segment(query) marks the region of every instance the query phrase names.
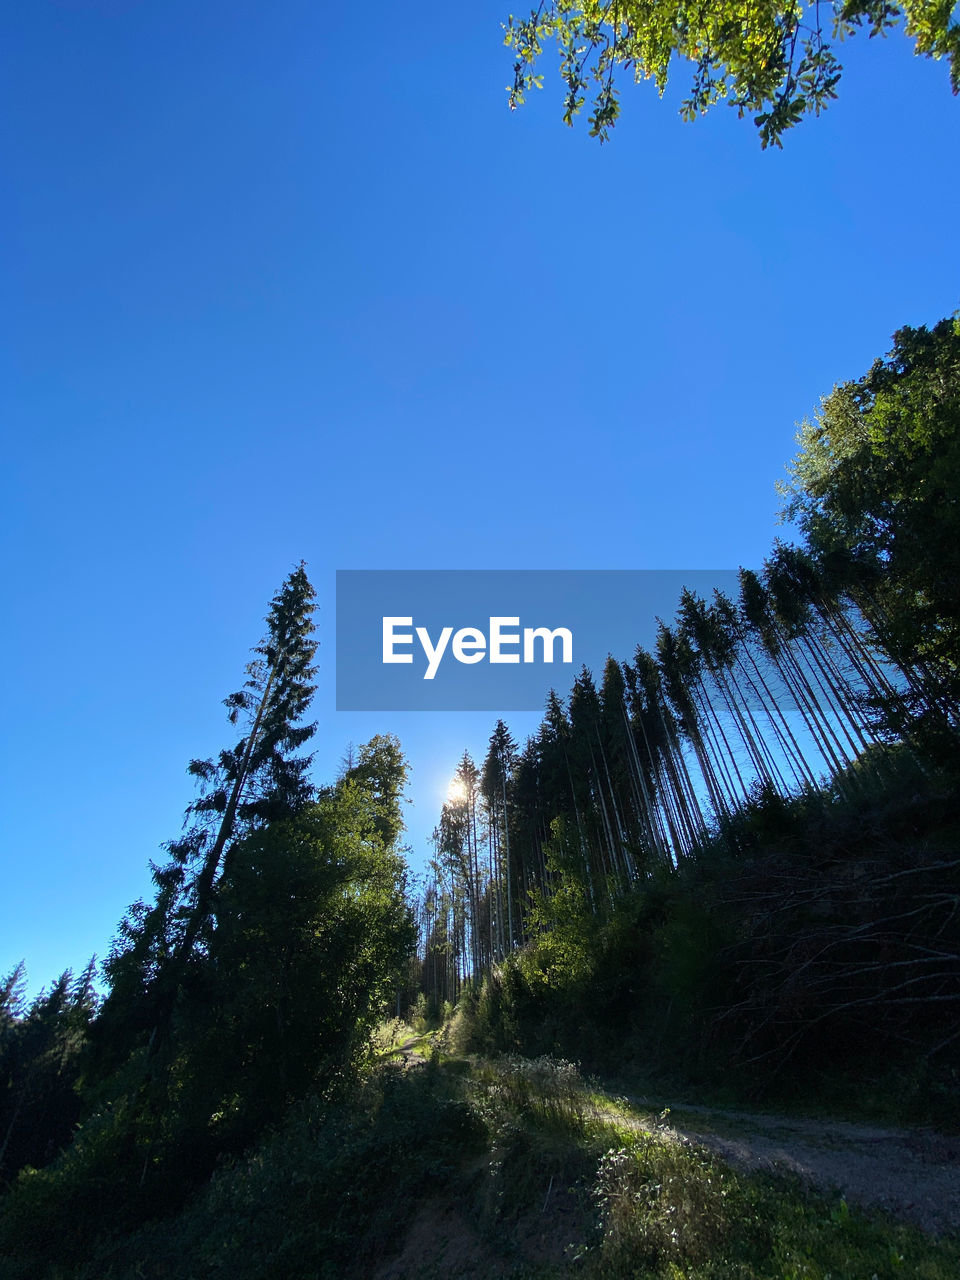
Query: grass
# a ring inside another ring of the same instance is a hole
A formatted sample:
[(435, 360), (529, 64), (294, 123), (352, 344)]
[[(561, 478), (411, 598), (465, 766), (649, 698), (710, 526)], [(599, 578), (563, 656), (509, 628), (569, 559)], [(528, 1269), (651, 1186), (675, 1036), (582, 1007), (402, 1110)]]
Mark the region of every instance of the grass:
[(741, 1174), (670, 1130), (672, 1115), (648, 1111), (582, 1078), (574, 1064), (546, 1057), (489, 1059), (448, 1056), (429, 1034), (418, 1039), (423, 1065), (398, 1064), (396, 1050), (416, 1033), (395, 1026), (380, 1035), (381, 1063), (349, 1104), (329, 1110), (314, 1102), (297, 1108), (278, 1131), (245, 1158), (221, 1169), (181, 1215), (118, 1239), (107, 1232), (83, 1266), (59, 1266), (54, 1244), (14, 1249), (0, 1274), (13, 1280), (198, 1280), (223, 1276), (235, 1280), (343, 1280), (378, 1276), (506, 1278), (513, 1280), (628, 1280), (950, 1280), (960, 1273), (958, 1242), (934, 1239), (879, 1215), (864, 1213), (787, 1178)]
[[(549, 1165), (547, 1155), (560, 1167), (563, 1142), (578, 1152), (580, 1169), (590, 1171), (579, 1187), (594, 1211), (583, 1215), (581, 1238), (572, 1245), (564, 1262), (541, 1274), (560, 1277), (576, 1270), (587, 1277), (641, 1280), (868, 1280), (913, 1276), (927, 1280), (947, 1280), (960, 1272), (960, 1250), (955, 1242), (934, 1240), (885, 1216), (852, 1209), (845, 1201), (820, 1195), (792, 1177), (736, 1173), (706, 1150), (680, 1139), (670, 1130), (671, 1114), (649, 1112), (582, 1080), (569, 1063), (511, 1058), (474, 1064), (474, 1079), (506, 1117), (523, 1126), (527, 1163), (526, 1188), (512, 1181), (513, 1203), (533, 1203), (534, 1192), (541, 1190)], [(578, 1165), (568, 1149), (565, 1167), (568, 1173)]]
[(606, 1088), (658, 1109), (670, 1104), (680, 1114), (676, 1099), (686, 1098), (710, 1110), (750, 1112), (762, 1116), (845, 1122), (884, 1127), (922, 1127), (946, 1134), (960, 1133), (960, 1074), (945, 1065), (935, 1072), (918, 1060), (906, 1068), (900, 1061), (888, 1065), (878, 1062), (872, 1072), (823, 1071), (815, 1075), (807, 1074), (799, 1082), (786, 1072), (778, 1090), (768, 1084), (759, 1095), (738, 1081), (739, 1087), (700, 1079), (693, 1083), (681, 1074), (655, 1073), (642, 1068), (601, 1073)]
[(373, 1057), (376, 1062), (383, 1063), (390, 1060), (396, 1060), (406, 1053), (411, 1053), (422, 1059), (429, 1058), (440, 1041), (442, 1033), (437, 1029), (420, 1029), (396, 1017), (381, 1024), (377, 1029), (373, 1038)]

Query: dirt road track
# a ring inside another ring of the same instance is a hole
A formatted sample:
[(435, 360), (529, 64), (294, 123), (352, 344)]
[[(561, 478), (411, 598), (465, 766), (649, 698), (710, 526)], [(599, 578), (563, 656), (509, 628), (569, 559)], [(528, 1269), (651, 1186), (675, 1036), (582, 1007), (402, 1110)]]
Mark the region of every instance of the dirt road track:
[(841, 1121), (821, 1121), (678, 1104), (666, 1115), (666, 1130), (707, 1147), (740, 1168), (792, 1173), (823, 1189), (836, 1189), (851, 1203), (879, 1207), (934, 1233), (960, 1233), (960, 1138), (925, 1131), (870, 1127)]

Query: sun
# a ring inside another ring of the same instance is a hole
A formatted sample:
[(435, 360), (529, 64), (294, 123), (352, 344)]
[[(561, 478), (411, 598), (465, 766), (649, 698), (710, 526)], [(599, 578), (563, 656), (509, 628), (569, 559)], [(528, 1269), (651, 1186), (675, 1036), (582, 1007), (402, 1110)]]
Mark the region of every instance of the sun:
[(468, 791), (462, 779), (456, 774), (450, 781), (447, 791), (446, 802), (449, 805), (458, 805), (464, 803), (468, 798)]

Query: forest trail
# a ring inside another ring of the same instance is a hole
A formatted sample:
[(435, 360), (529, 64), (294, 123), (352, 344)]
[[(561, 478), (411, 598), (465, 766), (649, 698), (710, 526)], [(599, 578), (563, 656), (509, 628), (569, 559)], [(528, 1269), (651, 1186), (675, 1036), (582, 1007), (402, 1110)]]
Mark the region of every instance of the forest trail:
[(423, 1065), (424, 1061), (422, 1054), (418, 1052), (417, 1046), (430, 1042), (433, 1038), (430, 1032), (426, 1034), (416, 1034), (400, 1043), (394, 1044), (383, 1053), (382, 1057), (400, 1059), (406, 1068), (417, 1065)]
[[(791, 1116), (683, 1102), (666, 1101), (604, 1089), (600, 1092), (616, 1110), (618, 1124), (704, 1146), (731, 1165), (742, 1170), (794, 1175), (820, 1190), (841, 1195), (851, 1204), (883, 1210), (932, 1234), (960, 1235), (960, 1135), (948, 1135), (924, 1128), (909, 1129), (869, 1125), (830, 1118)], [(434, 1038), (429, 1034), (406, 1037), (388, 1052), (407, 1068), (424, 1065), (422, 1046)], [(595, 1111), (597, 1119), (611, 1120), (610, 1111), (602, 1107)]]
[[(782, 1116), (678, 1103), (656, 1120), (636, 1119), (637, 1128), (651, 1128), (706, 1147), (734, 1166), (744, 1169), (794, 1174), (823, 1190), (837, 1189), (848, 1202), (881, 1209), (935, 1234), (960, 1232), (960, 1136), (948, 1136), (924, 1129), (910, 1130), (867, 1126), (844, 1121)], [(641, 1112), (650, 1105), (648, 1099), (625, 1098), (632, 1110)]]

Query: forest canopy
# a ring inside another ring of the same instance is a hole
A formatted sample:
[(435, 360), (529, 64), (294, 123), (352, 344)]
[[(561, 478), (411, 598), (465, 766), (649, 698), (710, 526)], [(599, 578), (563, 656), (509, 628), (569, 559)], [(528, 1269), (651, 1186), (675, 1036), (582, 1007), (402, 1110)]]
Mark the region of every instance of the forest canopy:
[(906, 327), (895, 333), (893, 349), (860, 379), (840, 384), (823, 402), (814, 420), (803, 423), (799, 436), (800, 452), (791, 466), (789, 483), (782, 486), (786, 517), (797, 520), (813, 552), (826, 564), (844, 558), (856, 565), (860, 574), (873, 573), (884, 607), (888, 640), (902, 653), (936, 664), (941, 676), (957, 683), (960, 652), (960, 545), (957, 510), (960, 487), (960, 316), (943, 319), (931, 329)]

